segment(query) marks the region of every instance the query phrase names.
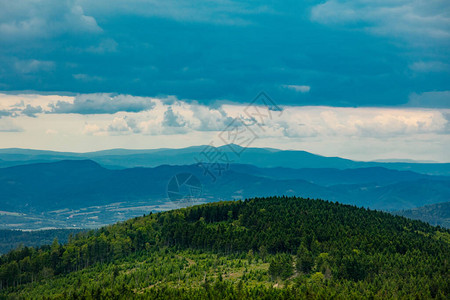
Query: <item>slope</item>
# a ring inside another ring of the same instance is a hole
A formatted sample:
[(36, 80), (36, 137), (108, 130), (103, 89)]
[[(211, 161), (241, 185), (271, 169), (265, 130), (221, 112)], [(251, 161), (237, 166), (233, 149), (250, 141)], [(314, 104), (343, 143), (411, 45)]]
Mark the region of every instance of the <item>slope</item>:
[(394, 212), (395, 214), (407, 217), (413, 219), (420, 220), (436, 226), (438, 225), (446, 228), (450, 228), (450, 202), (442, 202), (444, 203), (439, 203), (415, 208), (407, 210), (403, 210)]
[(0, 281), (3, 295), (8, 297), (72, 299), (82, 298), (149, 299), (200, 299), (247, 298), (254, 299), (349, 298), (444, 298), (449, 295), (448, 274), (450, 248), (449, 241), (450, 231), (433, 227), (425, 223), (376, 211), (323, 201), (283, 197), (271, 197), (244, 201), (214, 203), (140, 217), (95, 231), (79, 234), (66, 245), (53, 244), (39, 249), (19, 249), (0, 257)]
[(0, 169), (0, 210), (27, 213), (40, 213), (52, 210), (91, 207), (121, 202), (133, 203), (139, 201), (152, 205), (167, 203), (167, 184), (174, 175), (182, 173), (194, 174), (201, 181), (203, 192), (199, 200), (203, 202), (209, 202), (236, 198), (241, 199), (255, 196), (284, 195), (293, 195), (312, 198), (320, 198), (379, 209), (389, 210), (404, 209), (447, 201), (450, 197), (450, 181), (448, 177), (423, 175), (411, 172), (402, 172), (379, 168), (372, 168), (348, 170), (326, 169), (266, 169), (240, 165), (232, 166), (215, 180), (205, 174), (203, 169), (196, 165), (178, 166), (165, 165), (153, 168), (135, 168), (119, 170), (107, 169), (90, 160), (68, 160), (59, 162), (24, 165)]

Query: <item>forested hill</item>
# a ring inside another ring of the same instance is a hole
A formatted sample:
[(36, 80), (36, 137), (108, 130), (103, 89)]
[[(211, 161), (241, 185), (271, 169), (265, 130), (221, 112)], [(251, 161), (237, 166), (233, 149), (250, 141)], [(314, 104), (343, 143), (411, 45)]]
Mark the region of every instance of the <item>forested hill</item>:
[(421, 220), (427, 222), (432, 225), (438, 225), (442, 227), (449, 228), (450, 230), (450, 202), (445, 202), (443, 203), (438, 203), (434, 204), (407, 210), (398, 211), (393, 213), (409, 218)]
[(450, 230), (382, 212), (324, 201), (289, 197), (273, 197), (230, 202), (220, 202), (143, 216), (93, 231), (78, 234), (65, 245), (60, 245), (55, 241), (52, 245), (39, 248), (22, 248), (0, 257), (0, 279), (3, 295), (31, 298), (68, 298), (107, 299), (152, 298), (169, 299), (230, 298), (272, 299), (277, 297), (290, 298), (328, 298), (332, 297), (403, 298), (408, 297), (449, 299), (450, 291), (449, 274)]

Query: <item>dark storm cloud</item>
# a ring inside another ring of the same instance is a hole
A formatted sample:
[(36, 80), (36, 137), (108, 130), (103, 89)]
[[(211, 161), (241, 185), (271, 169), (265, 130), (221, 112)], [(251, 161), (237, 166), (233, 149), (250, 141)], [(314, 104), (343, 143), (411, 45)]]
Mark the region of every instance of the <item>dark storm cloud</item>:
[[(0, 38), (7, 43), (0, 46), (0, 89), (12, 90), (64, 91), (80, 93), (104, 92), (148, 96), (162, 96), (173, 95), (180, 99), (195, 99), (202, 103), (211, 103), (217, 100), (229, 100), (237, 102), (250, 102), (259, 91), (266, 90), (278, 104), (304, 105), (359, 106), (381, 106), (406, 104), (412, 93), (450, 90), (448, 74), (444, 69), (449, 65), (448, 43), (449, 39), (449, 16), (440, 12), (448, 10), (448, 1), (438, 1), (431, 3), (424, 1), (357, 1), (353, 2), (327, 1), (197, 1), (193, 2), (179, 1), (63, 1), (63, 4), (46, 0), (35, 2), (39, 9), (29, 9), (26, 5), (14, 4), (4, 13), (0, 14)], [(61, 111), (81, 110), (61, 104), (54, 109)], [(102, 111), (83, 103), (87, 110)], [(309, 87), (308, 91), (286, 87)], [(21, 26), (16, 24), (37, 24), (31, 27)], [(21, 65), (11, 61), (29, 62)], [(32, 66), (34, 72), (24, 72)]]
[(442, 92), (436, 91), (438, 92), (427, 92), (420, 94), (415, 94), (415, 93), (410, 96), (410, 101), (408, 102), (408, 106), (415, 107), (439, 108), (450, 108), (450, 91), (440, 91)]
[(129, 112), (138, 112), (152, 109), (154, 107), (154, 103), (149, 98), (129, 96), (130, 95), (117, 95), (113, 96), (109, 94), (83, 94), (75, 97), (73, 103), (59, 101), (55, 104), (51, 106), (53, 113), (65, 113), (88, 114), (113, 114), (120, 111)]

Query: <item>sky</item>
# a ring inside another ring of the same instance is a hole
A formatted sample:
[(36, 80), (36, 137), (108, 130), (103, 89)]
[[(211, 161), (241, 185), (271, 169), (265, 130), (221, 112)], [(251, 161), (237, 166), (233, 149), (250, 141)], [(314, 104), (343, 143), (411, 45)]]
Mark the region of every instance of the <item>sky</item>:
[(383, 0), (327, 1), (245, 1), (223, 0), (212, 1), (76, 0), (34, 0), (14, 1), (0, 0), (0, 148), (16, 147), (70, 151), (88, 151), (112, 148), (140, 148), (181, 147), (211, 143), (236, 118), (245, 117), (245, 108), (263, 90), (283, 111), (265, 123), (253, 146), (304, 150), (328, 156), (338, 156), (361, 160), (399, 158), (450, 162), (450, 1)]

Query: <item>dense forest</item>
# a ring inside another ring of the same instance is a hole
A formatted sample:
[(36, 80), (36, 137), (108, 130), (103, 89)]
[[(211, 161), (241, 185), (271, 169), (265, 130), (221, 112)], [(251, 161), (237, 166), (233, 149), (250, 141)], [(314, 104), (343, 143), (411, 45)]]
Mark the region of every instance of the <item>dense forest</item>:
[(183, 299), (242, 299), (361, 298), (375, 299), (386, 298), (427, 298), (448, 299), (450, 295), (449, 265), (450, 249), (450, 230), (382, 212), (324, 201), (291, 197), (271, 197), (241, 201), (219, 202), (143, 216), (96, 230), (82, 232), (70, 237), (68, 243), (60, 244), (57, 239), (50, 245), (33, 248), (22, 247), (0, 257), (0, 297), (51, 299), (128, 299), (132, 298)]

